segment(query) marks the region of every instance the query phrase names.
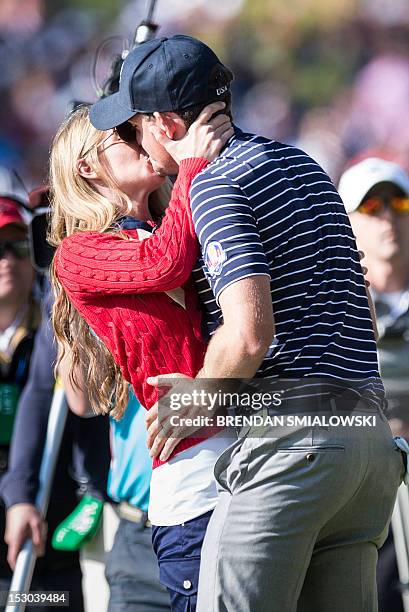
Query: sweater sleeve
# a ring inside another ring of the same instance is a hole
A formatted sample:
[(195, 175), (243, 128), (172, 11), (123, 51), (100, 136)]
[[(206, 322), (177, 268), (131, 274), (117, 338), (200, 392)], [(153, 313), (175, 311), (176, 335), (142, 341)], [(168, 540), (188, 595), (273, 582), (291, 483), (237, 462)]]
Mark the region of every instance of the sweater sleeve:
[(160, 228), (150, 237), (144, 240), (126, 240), (111, 233), (81, 232), (64, 239), (55, 256), (56, 271), (60, 281), (68, 292), (86, 294), (94, 297), (99, 294), (104, 295), (162, 292), (171, 290), (181, 286), (188, 280), (198, 256), (198, 244), (190, 212), (189, 193), (192, 180), (208, 163), (204, 158), (182, 160), (180, 170), (174, 186), (170, 203)]

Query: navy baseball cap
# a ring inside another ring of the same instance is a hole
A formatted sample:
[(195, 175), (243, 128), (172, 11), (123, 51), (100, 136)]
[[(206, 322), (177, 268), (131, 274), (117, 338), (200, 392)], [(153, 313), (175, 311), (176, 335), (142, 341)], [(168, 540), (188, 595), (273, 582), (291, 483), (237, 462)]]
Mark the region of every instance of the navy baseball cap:
[[(224, 66), (209, 47), (197, 39), (181, 35), (150, 40), (139, 45), (126, 56), (121, 70), (119, 91), (95, 103), (90, 110), (90, 120), (96, 129), (105, 130), (115, 127), (127, 121), (137, 113), (148, 113), (184, 110), (195, 105), (209, 103), (222, 98), (229, 89), (229, 84), (233, 77), (232, 73)], [(221, 77), (217, 79), (218, 67)]]

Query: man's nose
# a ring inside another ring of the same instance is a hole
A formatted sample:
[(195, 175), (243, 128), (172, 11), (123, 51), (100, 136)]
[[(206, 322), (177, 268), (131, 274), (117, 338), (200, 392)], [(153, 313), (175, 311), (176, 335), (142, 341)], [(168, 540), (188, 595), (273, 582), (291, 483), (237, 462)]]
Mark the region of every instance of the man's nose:
[(391, 207), (386, 203), (384, 203), (380, 212), (380, 217), (385, 220), (389, 221), (390, 223), (394, 223), (396, 219), (396, 216), (393, 211)]

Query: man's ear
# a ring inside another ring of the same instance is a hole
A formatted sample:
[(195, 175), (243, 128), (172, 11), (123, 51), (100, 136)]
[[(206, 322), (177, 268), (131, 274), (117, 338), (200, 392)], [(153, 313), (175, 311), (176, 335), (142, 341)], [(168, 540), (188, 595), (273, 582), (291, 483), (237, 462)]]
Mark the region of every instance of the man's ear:
[(84, 178), (89, 180), (90, 179), (97, 179), (98, 175), (84, 158), (80, 158), (77, 162), (76, 169), (77, 167), (77, 173)]
[(164, 132), (169, 139), (175, 140), (181, 138), (186, 132), (186, 128), (184, 123), (182, 119), (176, 113), (172, 112), (155, 112), (153, 115), (156, 121), (156, 125)]

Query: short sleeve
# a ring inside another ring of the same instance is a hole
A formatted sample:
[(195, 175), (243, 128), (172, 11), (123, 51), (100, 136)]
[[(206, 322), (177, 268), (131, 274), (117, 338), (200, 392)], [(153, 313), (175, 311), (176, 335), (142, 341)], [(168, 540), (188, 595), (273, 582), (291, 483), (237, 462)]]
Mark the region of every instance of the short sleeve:
[(255, 216), (249, 200), (238, 186), (224, 177), (216, 177), (204, 172), (194, 180), (190, 191), (192, 215), (196, 233), (201, 247), (204, 266), (204, 271), (218, 304), (221, 293), (229, 286), (238, 281), (251, 276), (262, 275), (270, 276), (270, 271), (263, 248)]

